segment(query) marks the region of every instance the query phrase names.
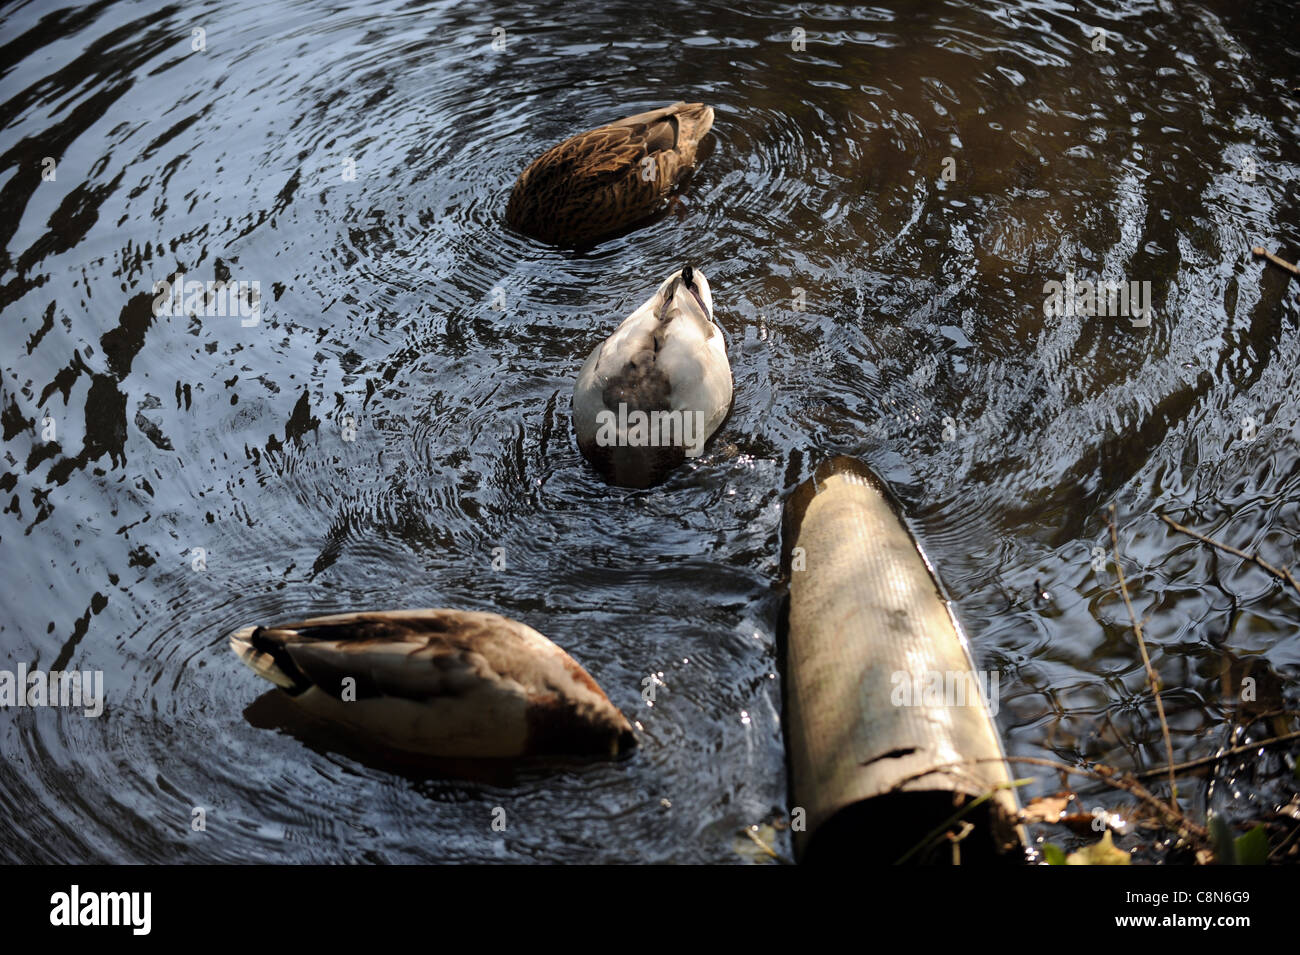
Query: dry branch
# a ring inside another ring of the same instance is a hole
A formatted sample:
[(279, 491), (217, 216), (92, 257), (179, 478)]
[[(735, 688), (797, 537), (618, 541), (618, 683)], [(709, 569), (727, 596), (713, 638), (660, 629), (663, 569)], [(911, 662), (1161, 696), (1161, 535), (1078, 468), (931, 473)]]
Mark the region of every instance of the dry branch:
[(1284, 260), (1260, 246), (1256, 246), (1252, 248), (1253, 255), (1266, 257), (1270, 261), (1279, 266), (1295, 274), (1300, 275), (1300, 267), (1285, 260)]
[(1159, 689), (1158, 678), (1151, 664), (1143, 636), (1141, 625), (1135, 614), (1127, 589), (1119, 554), (1117, 534), (1114, 522), (1114, 507), (1112, 503), (1107, 520), (1112, 543), (1115, 565), (1122, 596), (1130, 617), (1132, 628), (1136, 638), (1146, 672), (1154, 697), (1170, 768), (1169, 776), (1171, 805), (1177, 812), (1177, 787), (1175, 775), (1172, 769), (1174, 760), (1170, 733)]
[(1300, 597), (1300, 585), (1290, 569), (1280, 569), (1265, 561), (1256, 554), (1250, 554), (1216, 540), (1184, 526), (1174, 521), (1165, 514), (1161, 513), (1157, 515), (1168, 525), (1178, 531), (1226, 552), (1240, 557), (1256, 564), (1278, 579), (1291, 585)]

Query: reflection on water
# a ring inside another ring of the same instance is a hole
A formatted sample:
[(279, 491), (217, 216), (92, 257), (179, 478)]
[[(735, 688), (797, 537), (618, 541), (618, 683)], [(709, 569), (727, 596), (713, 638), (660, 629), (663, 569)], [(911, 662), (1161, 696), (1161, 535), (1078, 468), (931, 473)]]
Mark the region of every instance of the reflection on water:
[[(735, 834), (787, 809), (775, 637), (778, 525), (782, 496), (832, 452), (862, 456), (894, 484), (957, 601), (981, 664), (1001, 670), (1001, 725), (1012, 753), (1149, 768), (1164, 761), (1159, 729), (1112, 574), (1091, 569), (1114, 502), (1128, 575), (1164, 687), (1177, 759), (1242, 740), (1236, 719), (1242, 675), (1256, 677), (1272, 707), (1297, 709), (1297, 602), (1264, 572), (1167, 530), (1159, 510), (1282, 565), (1296, 562), (1300, 527), (1296, 291), (1247, 251), (1258, 243), (1296, 258), (1297, 58), (1287, 7), (946, 3), (741, 9), (718, 4), (401, 4), (385, 0), (330, 9), (301, 3), (13, 5), (0, 25), (0, 258), (4, 665), (104, 671), (107, 706), (99, 720), (60, 710), (8, 710), (0, 721), (0, 846), (15, 860), (711, 861), (736, 861)], [(541, 630), (574, 655), (643, 731), (633, 760), (454, 780), (372, 764), (252, 715), (262, 689), (224, 644), (236, 625), (353, 609), (446, 605), (503, 612)], [(608, 488), (581, 460), (568, 419), (572, 381), (589, 350), (684, 260), (708, 272), (736, 380), (735, 411), (706, 453), (650, 493)], [(545, 147), (581, 129), (685, 97), (716, 107), (712, 146), (676, 214), (578, 255), (505, 232), (499, 222), (514, 175)], [(1228, 762), (1183, 795), (1241, 818), (1288, 791), (1282, 755)], [(1144, 329), (1119, 316), (1045, 315), (1045, 282), (1149, 281), (1156, 314)], [(259, 317), (153, 312), (154, 282), (258, 282)], [(661, 681), (652, 707), (641, 696), (651, 673)], [(206, 809), (207, 832), (190, 829), (193, 807)]]

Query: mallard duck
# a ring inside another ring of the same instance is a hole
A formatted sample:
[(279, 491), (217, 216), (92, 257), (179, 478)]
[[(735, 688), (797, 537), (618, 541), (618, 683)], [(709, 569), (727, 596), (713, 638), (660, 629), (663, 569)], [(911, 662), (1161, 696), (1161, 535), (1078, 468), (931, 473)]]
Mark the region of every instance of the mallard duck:
[(732, 376), (721, 331), (713, 321), (713, 303), (706, 275), (688, 265), (669, 277), (649, 299), (619, 325), (615, 332), (592, 351), (578, 375), (573, 401), (574, 422), (581, 451), (607, 479), (624, 486), (643, 488), (655, 483), (688, 457), (696, 457), (728, 414), (732, 398)]
[(231, 647), (254, 672), (283, 689), (305, 710), (390, 750), (436, 757), (513, 757), (539, 755), (619, 755), (636, 745), (631, 726), (587, 672), (556, 644), (528, 626), (496, 614), (442, 609), (335, 614), (272, 627), (248, 626), (230, 636)]
[(712, 126), (713, 109), (700, 103), (681, 103), (636, 115), (577, 135), (548, 150), (529, 165), (515, 183), (506, 212), (507, 223), (516, 230), (553, 244), (575, 245), (606, 237), (651, 215), (694, 165), (699, 142)]

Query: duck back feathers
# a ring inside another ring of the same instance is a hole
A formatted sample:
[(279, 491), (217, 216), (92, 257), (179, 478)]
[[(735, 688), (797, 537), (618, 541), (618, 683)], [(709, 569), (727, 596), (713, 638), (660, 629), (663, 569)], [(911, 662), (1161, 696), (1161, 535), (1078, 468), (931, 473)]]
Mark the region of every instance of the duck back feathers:
[(616, 755), (635, 744), (630, 725), (586, 671), (564, 651), (532, 628), (496, 614), (440, 609), (345, 614), (319, 617), (272, 627), (245, 627), (231, 636), (231, 647), (254, 672), (280, 687), (314, 715), (395, 750), (444, 757), (508, 757), (534, 755)]
[(631, 116), (575, 136), (544, 152), (525, 169), (514, 185), (507, 207), (506, 222), (516, 230), (553, 244), (577, 245), (611, 235), (653, 214), (695, 164), (700, 141), (713, 125), (713, 109), (703, 104), (679, 102), (674, 105)]

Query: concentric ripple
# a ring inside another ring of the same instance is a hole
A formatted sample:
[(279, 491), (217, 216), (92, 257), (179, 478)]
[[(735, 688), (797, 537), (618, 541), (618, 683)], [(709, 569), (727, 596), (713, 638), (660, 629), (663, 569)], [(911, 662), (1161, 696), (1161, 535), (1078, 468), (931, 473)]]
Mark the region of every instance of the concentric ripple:
[[(1300, 344), (1295, 291), (1248, 248), (1298, 249), (1296, 43), (1270, 16), (1218, 4), (1107, 3), (1085, 14), (1060, 3), (768, 7), (705, 2), (499, 5), (222, 1), (198, 11), (165, 4), (12, 4), (0, 26), (0, 304), (3, 320), (0, 558), (4, 561), (3, 665), (103, 671), (105, 715), (25, 707), (0, 715), (0, 846), (7, 861), (735, 861), (735, 832), (788, 810), (776, 645), (778, 532), (783, 495), (831, 453), (860, 455), (894, 484), (955, 599), (980, 661), (1002, 673), (1000, 724), (1014, 753), (1150, 768), (1165, 759), (1140, 662), (1112, 576), (1092, 569), (1113, 503), (1127, 572), (1161, 678), (1179, 760), (1261, 736), (1264, 709), (1242, 709), (1230, 690), (1251, 676), (1272, 709), (1297, 709), (1295, 600), (1258, 568), (1169, 531), (1159, 511), (1280, 564), (1295, 563), (1300, 532)], [(234, 627), (339, 610), (422, 606), (492, 609), (526, 621), (570, 651), (641, 728), (642, 748), (626, 763), (468, 772), (413, 772), (340, 747), (259, 685), (225, 646)], [(572, 383), (585, 356), (672, 271), (689, 262), (709, 276), (735, 376), (735, 411), (705, 454), (648, 493), (606, 487), (581, 460), (568, 418)], [(580, 130), (681, 99), (709, 102), (717, 116), (698, 168), (672, 207), (646, 226), (582, 252), (550, 249), (502, 226), (513, 179), (544, 148)], [(1227, 762), (1185, 796), (1240, 819), (1290, 795), (1282, 760)], [(1047, 315), (1045, 285), (1065, 278), (1149, 283), (1154, 317)], [(259, 283), (259, 316), (153, 314), (154, 284), (184, 279)]]

